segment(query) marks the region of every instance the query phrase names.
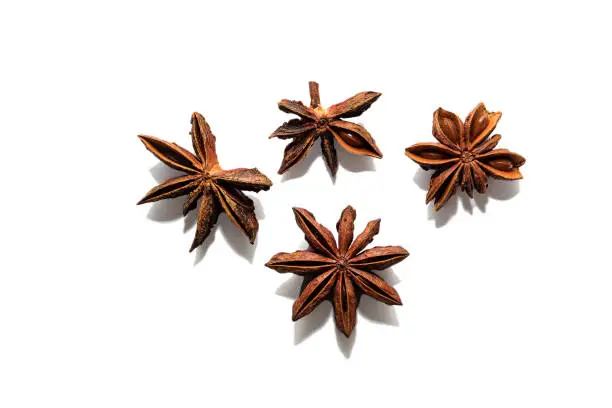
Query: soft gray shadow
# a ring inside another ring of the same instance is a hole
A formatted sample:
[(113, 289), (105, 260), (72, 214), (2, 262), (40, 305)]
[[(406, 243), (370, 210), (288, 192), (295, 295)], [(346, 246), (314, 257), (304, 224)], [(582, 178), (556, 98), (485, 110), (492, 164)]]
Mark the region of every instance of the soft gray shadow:
[(198, 265), (203, 259), (215, 239), (215, 230), (213, 229), (209, 235), (200, 246), (195, 249), (194, 266)]
[(184, 200), (171, 199), (169, 200), (165, 200), (159, 201), (152, 203), (150, 208), (147, 214), (147, 218), (159, 222), (169, 222), (174, 221), (182, 217), (183, 208)]
[(487, 191), (488, 196), (496, 200), (504, 201), (512, 198), (517, 195), (520, 191), (520, 181), (509, 181), (493, 179), (489, 179), (489, 185)]
[(192, 210), (185, 216), (184, 221), (184, 227), (183, 232), (185, 233), (193, 229), (195, 226), (197, 222), (198, 214), (198, 209), (196, 206), (196, 208)]
[(489, 198), (486, 194), (480, 194), (476, 193), (474, 197), (474, 202), (477, 208), (483, 213), (485, 213), (487, 204), (488, 204)]
[[(356, 173), (361, 172), (376, 171), (373, 157), (356, 155), (349, 152), (344, 149), (336, 143), (336, 149), (339, 166), (350, 172)], [(318, 157), (322, 157), (322, 153), (320, 144), (316, 143), (320, 146), (313, 147), (304, 159), (282, 176), (281, 182), (285, 182), (297, 178), (304, 176)], [(336, 178), (330, 171), (325, 164), (324, 160), (322, 160), (334, 184), (335, 184)]]
[(336, 144), (337, 148), (337, 153), (339, 164), (346, 170), (354, 173), (375, 171), (374, 158), (367, 156), (362, 156), (351, 153)]
[[(183, 206), (184, 200), (171, 199), (167, 200), (163, 200), (152, 203), (149, 211), (147, 217), (152, 220), (159, 222), (170, 222), (178, 219), (182, 217)], [(162, 163), (158, 163), (153, 167), (148, 170), (159, 185), (171, 178), (177, 177), (183, 174), (167, 166)]]
[(475, 193), (474, 202), (477, 208), (484, 213), (486, 212), (486, 207), (490, 198), (496, 200), (503, 201), (508, 200), (516, 196), (520, 191), (520, 181), (509, 181), (490, 178), (489, 177), (487, 190), (485, 194), (481, 194)]
[[(297, 321), (294, 325), (294, 345), (298, 345), (318, 331), (324, 326), (332, 314), (332, 306), (330, 301), (325, 300), (310, 313)], [(303, 278), (294, 274), (293, 276), (278, 287), (275, 293), (280, 296), (296, 300), (305, 283)]]
[(149, 169), (149, 171), (158, 184), (162, 183), (166, 181), (171, 178), (173, 178), (185, 175), (185, 173), (179, 171), (171, 168), (164, 164), (160, 162), (153, 167)]
[[(246, 259), (249, 263), (253, 263), (255, 253), (258, 243), (257, 236), (253, 244), (250, 243), (248, 238), (229, 218), (225, 213), (221, 213), (216, 228), (220, 229), (221, 232), (226, 241), (235, 253)], [(260, 201), (257, 197), (252, 195), (249, 197), (254, 201), (256, 217), (259, 221), (265, 218), (265, 214)]]
[(394, 306), (385, 304), (367, 295), (363, 295), (360, 301), (358, 311), (359, 315), (363, 317), (368, 321), (391, 326), (399, 326), (398, 316)]
[[(392, 326), (399, 326), (399, 322), (396, 310), (394, 306), (388, 305), (378, 301), (371, 297), (366, 295), (361, 295), (358, 310), (359, 314), (369, 321)], [(376, 273), (383, 279), (383, 280), (392, 286), (394, 286), (402, 280), (394, 273), (392, 269), (387, 269)]]
[(395, 274), (392, 268), (389, 268), (384, 270), (378, 271), (376, 271), (376, 274), (380, 277), (386, 282), (390, 285), (393, 286), (397, 285), (402, 280), (397, 276), (399, 275)]
[(275, 292), (277, 295), (291, 299), (295, 300), (299, 295), (303, 279), (302, 277), (296, 275), (292, 275), (289, 279), (279, 286)]
[[(457, 192), (457, 194), (462, 204), (462, 208), (471, 215), (472, 213), (473, 215), (473, 203), (469, 196), (466, 194)], [(476, 195), (478, 195), (477, 192)]]
[(413, 178), (414, 183), (420, 188), (423, 190), (427, 191), (429, 189), (429, 185), (430, 179), (432, 173), (423, 169), (419, 167), (415, 174)]
[(338, 347), (343, 354), (346, 359), (350, 358), (356, 339), (357, 331), (357, 327), (355, 327), (352, 332), (348, 339), (341, 331), (336, 328), (336, 338)]
[(252, 264), (253, 262), (255, 251), (258, 244), (257, 238), (253, 244), (251, 244), (245, 234), (235, 225), (231, 222), (227, 216), (220, 216), (217, 226), (220, 230), (226, 241), (234, 251), (237, 254), (241, 256)]
[(281, 179), (281, 183), (298, 178), (304, 176), (318, 157), (322, 156), (320, 148), (312, 148), (307, 154), (300, 162), (283, 174)]
[[(428, 219), (434, 220), (437, 228), (441, 227), (447, 224), (452, 217), (457, 213), (458, 201), (461, 200), (462, 208), (470, 214), (473, 214), (474, 204), (482, 213), (486, 213), (486, 207), (490, 198), (497, 200), (508, 200), (517, 195), (520, 191), (520, 183), (516, 181), (508, 181), (489, 178), (487, 190), (485, 194), (480, 194), (475, 191), (473, 200), (469, 198), (465, 192), (457, 191), (439, 211), (434, 211), (433, 202), (428, 205)], [(413, 178), (414, 183), (423, 190), (428, 191), (431, 172), (419, 168)]]
[[(259, 198), (252, 194), (248, 196), (253, 200), (255, 207), (255, 213), (257, 220), (261, 220), (265, 219), (266, 215), (263, 207)], [(264, 194), (267, 192), (263, 192)]]
[(332, 312), (332, 306), (331, 301), (325, 300), (310, 313), (297, 321), (294, 326), (294, 345), (298, 345), (322, 328), (331, 316)]
[[(149, 219), (159, 222), (171, 222), (183, 217), (183, 209), (185, 197), (177, 197), (177, 198), (158, 201), (153, 203), (147, 215)], [(182, 175), (182, 173), (170, 168), (162, 163), (159, 163), (151, 168), (150, 172), (158, 184), (162, 183), (169, 179)], [(214, 240), (214, 228), (201, 246), (195, 249), (194, 266), (202, 260), (208, 249)], [(195, 208), (184, 217), (184, 225), (183, 232), (186, 233), (193, 229), (197, 221), (198, 210)]]
[(436, 228), (440, 228), (447, 224), (452, 217), (457, 214), (458, 202), (458, 195), (454, 194), (444, 205), (444, 206), (437, 211), (434, 210), (434, 205), (431, 201), (427, 208), (428, 212), (428, 220), (434, 220)]
[(194, 261), (194, 265), (198, 265), (203, 259), (209, 248), (214, 241), (218, 229), (225, 239), (225, 240), (235, 253), (246, 259), (249, 263), (253, 263), (255, 251), (257, 246), (257, 239), (254, 244), (251, 244), (245, 234), (233, 224), (229, 218), (223, 212), (219, 217), (218, 221), (212, 229), (209, 235), (205, 240), (196, 250), (196, 255)]
[[(332, 316), (332, 305), (330, 300), (324, 300), (313, 312), (294, 323), (294, 344), (298, 345), (321, 329)], [(399, 326), (399, 322), (396, 311), (393, 307), (382, 303), (368, 296), (361, 296), (359, 301), (358, 310), (358, 314), (362, 317), (371, 322), (393, 326)], [(275, 293), (280, 296), (295, 300), (299, 295), (301, 289), (304, 285), (304, 279), (299, 276), (293, 275), (279, 286)], [(336, 333), (337, 344), (340, 350), (346, 358), (350, 358), (356, 340), (357, 324), (349, 338), (348, 338), (340, 331), (334, 325)], [(379, 276), (392, 286), (400, 282), (399, 277), (390, 269), (378, 272)]]

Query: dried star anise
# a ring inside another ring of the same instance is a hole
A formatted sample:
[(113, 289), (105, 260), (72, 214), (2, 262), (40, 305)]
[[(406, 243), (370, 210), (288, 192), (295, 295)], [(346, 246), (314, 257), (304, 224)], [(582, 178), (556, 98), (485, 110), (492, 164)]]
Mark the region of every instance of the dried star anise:
[(148, 203), (168, 198), (173, 198), (184, 195), (188, 196), (183, 208), (184, 215), (196, 207), (198, 200), (201, 196), (196, 232), (190, 252), (201, 244), (209, 234), (216, 222), (220, 213), (225, 212), (232, 222), (245, 233), (251, 244), (254, 243), (258, 229), (258, 222), (255, 215), (253, 201), (240, 190), (258, 191), (270, 189), (272, 182), (256, 168), (251, 169), (241, 168), (230, 170), (222, 170), (218, 162), (215, 144), (216, 140), (208, 124), (202, 115), (196, 112), (191, 117), (192, 129), (190, 133), (194, 150), (196, 155), (177, 145), (151, 136), (142, 135), (138, 136), (148, 150), (169, 167), (186, 173), (186, 175), (170, 179), (150, 190), (138, 204)]
[(380, 219), (369, 222), (363, 232), (353, 241), (354, 223), (356, 212), (350, 205), (344, 209), (336, 226), (338, 233), (338, 245), (330, 230), (318, 223), (312, 214), (305, 209), (297, 208), (293, 209), (298, 226), (305, 233), (305, 237), (312, 250), (298, 251), (291, 253), (279, 253), (273, 256), (266, 266), (279, 272), (290, 272), (305, 277), (300, 294), (293, 306), (293, 321), (297, 320), (312, 312), (323, 300), (331, 300), (334, 310), (336, 324), (340, 331), (348, 337), (356, 324), (356, 310), (361, 295), (365, 294), (389, 305), (402, 305), (397, 291), (371, 270), (384, 270), (408, 257), (408, 252), (400, 246), (376, 247), (363, 251), (379, 231)]
[(465, 123), (456, 115), (440, 108), (434, 113), (432, 134), (440, 143), (418, 143), (405, 149), (406, 155), (426, 170), (436, 170), (431, 178), (429, 190), (426, 197), (426, 204), (434, 199), (434, 210), (439, 210), (456, 191), (458, 186), (472, 198), (474, 189), (480, 193), (485, 193), (488, 186), (488, 176), (500, 179), (509, 180), (521, 179), (522, 175), (518, 168), (526, 162), (523, 157), (506, 149), (494, 149), (502, 137), (498, 134), (489, 138), (501, 117), (501, 112), (489, 112), (481, 102), (466, 118)]
[(280, 110), (298, 115), (299, 118), (289, 120), (272, 133), (270, 138), (293, 139), (291, 143), (286, 147), (283, 160), (278, 173), (282, 174), (302, 160), (307, 154), (317, 139), (320, 138), (322, 151), (325, 163), (334, 177), (338, 168), (338, 164), (334, 139), (345, 149), (354, 154), (371, 156), (377, 158), (382, 158), (382, 154), (368, 131), (363, 126), (341, 119), (359, 116), (365, 111), (380, 97), (382, 93), (372, 92), (361, 92), (343, 102), (333, 105), (326, 109), (321, 106), (319, 92), (319, 85), (315, 82), (309, 82), (311, 103), (309, 108), (301, 102), (283, 99), (278, 105)]

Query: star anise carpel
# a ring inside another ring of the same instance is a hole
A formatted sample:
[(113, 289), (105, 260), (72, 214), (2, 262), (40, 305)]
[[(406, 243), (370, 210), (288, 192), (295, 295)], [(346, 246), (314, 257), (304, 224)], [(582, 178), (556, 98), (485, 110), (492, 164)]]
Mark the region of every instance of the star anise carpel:
[(439, 210), (455, 193), (458, 187), (472, 198), (474, 189), (480, 193), (485, 193), (488, 186), (488, 177), (506, 180), (522, 179), (522, 175), (519, 169), (526, 161), (523, 157), (506, 149), (494, 149), (502, 137), (498, 134), (491, 136), (501, 117), (501, 112), (489, 112), (482, 102), (473, 109), (464, 122), (455, 114), (440, 108), (434, 113), (432, 135), (441, 143), (418, 143), (405, 149), (406, 155), (426, 170), (434, 170), (426, 198), (426, 204), (434, 199), (434, 210)]
[(299, 117), (286, 122), (273, 132), (269, 138), (292, 139), (285, 149), (283, 160), (278, 173), (283, 174), (298, 163), (305, 157), (316, 141), (320, 139), (322, 152), (326, 165), (334, 177), (338, 168), (338, 161), (334, 141), (353, 154), (382, 158), (382, 154), (369, 132), (363, 126), (343, 119), (359, 116), (371, 106), (382, 94), (377, 92), (361, 92), (342, 102), (326, 108), (321, 106), (319, 90), (319, 85), (315, 82), (309, 82), (311, 104), (307, 107), (301, 102), (284, 99), (278, 103), (279, 109), (287, 113), (293, 113)]
[(148, 192), (138, 204), (154, 202), (159, 200), (187, 195), (183, 210), (183, 215), (196, 208), (199, 199), (200, 203), (198, 212), (196, 234), (189, 252), (202, 244), (216, 223), (220, 213), (224, 211), (230, 219), (248, 238), (253, 245), (258, 229), (258, 222), (255, 215), (253, 201), (244, 194), (242, 190), (255, 191), (268, 190), (273, 183), (256, 168), (239, 168), (225, 171), (220, 167), (216, 152), (216, 139), (204, 117), (197, 112), (192, 115), (191, 121), (192, 129), (190, 133), (195, 155), (174, 143), (168, 142), (152, 136), (140, 135), (138, 136), (148, 150), (169, 167), (185, 173), (185, 175), (169, 179)]
[(331, 300), (333, 306), (336, 324), (339, 330), (348, 337), (351, 333), (356, 323), (357, 306), (361, 295), (366, 294), (381, 302), (391, 305), (402, 305), (401, 300), (396, 290), (372, 271), (386, 269), (408, 257), (408, 252), (400, 246), (388, 246), (365, 249), (379, 231), (380, 219), (369, 222), (364, 231), (353, 240), (356, 211), (349, 205), (344, 209), (336, 226), (338, 233), (338, 243), (329, 229), (318, 223), (312, 213), (302, 208), (293, 208), (296, 221), (310, 246), (310, 250), (301, 250), (290, 253), (276, 253), (265, 266), (282, 273), (288, 272), (304, 276), (304, 282), (299, 296), (293, 306), (293, 320), (295, 321), (309, 314), (324, 300)]

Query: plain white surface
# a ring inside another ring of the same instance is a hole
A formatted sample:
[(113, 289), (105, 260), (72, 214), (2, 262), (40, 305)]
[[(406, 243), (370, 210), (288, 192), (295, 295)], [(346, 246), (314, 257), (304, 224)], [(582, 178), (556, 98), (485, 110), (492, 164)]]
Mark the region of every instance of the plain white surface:
[[(610, 66), (610, 11), (605, 2), (424, 2), (418, 6), (387, 2), (174, 2), (167, 4), (124, 2), (4, 2), (0, 8), (0, 112), (3, 252), (0, 262), (0, 407), (188, 407), (261, 406), (562, 407), (612, 407), (612, 279), (609, 252)], [(290, 207), (303, 206), (331, 229), (347, 203), (356, 207), (359, 231), (371, 219), (382, 217), (381, 231), (373, 245), (403, 245), (412, 255), (384, 275), (398, 290), (405, 305), (391, 308), (363, 298), (354, 335), (346, 341), (335, 329), (328, 302), (298, 324), (291, 322), (291, 308), (300, 280), (263, 267), (272, 254), (306, 247)], [(135, 206), (146, 191), (171, 174), (145, 149), (135, 135), (151, 134), (191, 148), (188, 133), (191, 112), (203, 112), (217, 137), (217, 150), (223, 168), (257, 167), (274, 181), (271, 191), (254, 194), (261, 228), (255, 247), (223, 216), (204, 250), (189, 254), (194, 218), (181, 216), (182, 199), (155, 205)], [(436, 217), (424, 204), (427, 176), (403, 154), (405, 146), (431, 140), (432, 111), (441, 106), (464, 117), (480, 101), (504, 114), (496, 130), (504, 136), (500, 145), (527, 157), (521, 183), (491, 182), (490, 193), (471, 202), (461, 194)], [(383, 160), (362, 159), (341, 151), (337, 181), (332, 183), (316, 145), (306, 161), (284, 177), (276, 175), (286, 143), (266, 137), (289, 116), (275, 107), (282, 97), (308, 101), (308, 80), (319, 81), (324, 106), (369, 89), (384, 94), (358, 121), (368, 127), (384, 154)]]

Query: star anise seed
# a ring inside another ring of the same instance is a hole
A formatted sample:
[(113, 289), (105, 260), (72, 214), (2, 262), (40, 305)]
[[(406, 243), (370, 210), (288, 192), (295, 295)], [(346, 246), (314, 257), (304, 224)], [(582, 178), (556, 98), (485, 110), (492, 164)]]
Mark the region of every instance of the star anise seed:
[(303, 159), (311, 148), (317, 139), (320, 139), (324, 160), (332, 175), (335, 176), (338, 168), (338, 164), (334, 140), (338, 142), (343, 148), (354, 154), (382, 158), (382, 154), (371, 135), (363, 126), (342, 119), (359, 116), (365, 111), (380, 97), (382, 93), (372, 92), (361, 92), (339, 104), (333, 105), (326, 109), (321, 106), (319, 92), (319, 85), (315, 82), (309, 82), (311, 105), (306, 107), (302, 102), (283, 99), (278, 103), (279, 109), (287, 113), (296, 114), (299, 118), (289, 120), (272, 133), (270, 138), (293, 139), (285, 149), (283, 161), (278, 173), (283, 174)]
[(313, 215), (305, 209), (299, 208), (293, 209), (297, 224), (304, 233), (311, 250), (288, 253), (281, 252), (272, 257), (266, 266), (281, 273), (288, 272), (305, 276), (300, 295), (293, 305), (293, 321), (297, 320), (312, 312), (323, 300), (331, 300), (334, 310), (336, 326), (346, 337), (350, 335), (356, 323), (356, 310), (361, 295), (366, 294), (388, 305), (402, 305), (401, 300), (396, 290), (372, 271), (386, 269), (408, 257), (408, 252), (400, 246), (376, 247), (364, 250), (379, 231), (380, 219), (369, 222), (364, 231), (353, 240), (356, 211), (349, 205), (344, 209), (336, 226), (338, 233), (338, 244), (330, 230), (318, 223)]
[(501, 117), (501, 112), (489, 112), (482, 102), (473, 109), (464, 122), (455, 114), (440, 108), (433, 115), (433, 136), (441, 143), (418, 143), (405, 149), (406, 155), (426, 170), (434, 170), (426, 198), (426, 204), (433, 199), (435, 211), (439, 210), (455, 193), (458, 187), (472, 198), (474, 189), (480, 193), (485, 193), (488, 186), (488, 176), (505, 180), (514, 180), (521, 179), (522, 175), (518, 168), (526, 162), (523, 157), (506, 149), (494, 149), (502, 137), (498, 134), (490, 137)]
[(253, 201), (240, 190), (256, 191), (268, 190), (273, 183), (256, 168), (251, 169), (241, 168), (230, 170), (223, 170), (219, 165), (216, 152), (216, 139), (204, 117), (195, 111), (191, 119), (192, 129), (190, 133), (195, 155), (178, 145), (150, 136), (142, 135), (138, 136), (148, 150), (169, 167), (186, 173), (186, 175), (170, 179), (150, 190), (138, 204), (148, 203), (164, 199), (187, 195), (183, 211), (184, 215), (196, 207), (198, 199), (201, 199), (198, 214), (196, 234), (189, 252), (202, 244), (216, 223), (220, 213), (225, 212), (230, 219), (248, 238), (253, 245), (258, 229), (258, 222), (255, 215)]

